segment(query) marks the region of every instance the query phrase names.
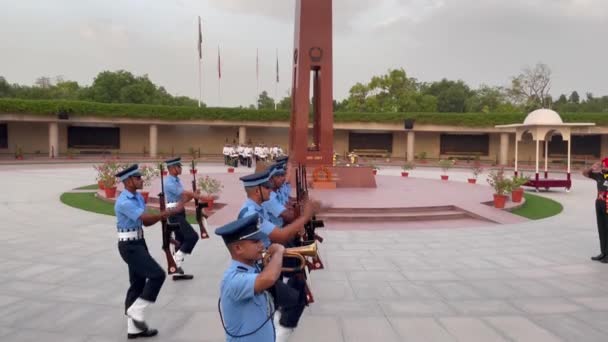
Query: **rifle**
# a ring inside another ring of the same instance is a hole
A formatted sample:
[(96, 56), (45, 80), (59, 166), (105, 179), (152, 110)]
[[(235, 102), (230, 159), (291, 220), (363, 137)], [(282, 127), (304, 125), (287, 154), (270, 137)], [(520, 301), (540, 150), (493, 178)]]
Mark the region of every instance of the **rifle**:
[[(296, 196), (297, 200), (296, 211), (298, 217), (301, 213), (301, 208), (304, 202), (308, 197), (306, 167), (300, 164), (296, 171)], [(300, 245), (307, 245), (312, 243), (315, 241), (322, 243), (324, 239), (316, 233), (316, 228), (324, 228), (324, 221), (316, 219), (315, 215), (304, 225), (305, 233), (300, 242)], [(312, 262), (308, 262), (309, 269), (312, 270), (324, 269), (324, 265), (319, 256), (312, 258)]]
[[(208, 203), (199, 203), (198, 197), (194, 197), (195, 207), (196, 219), (200, 228), (200, 233), (201, 239), (208, 239), (209, 235), (206, 229), (207, 225), (207, 220), (208, 216), (203, 212), (203, 208), (208, 207)], [(192, 185), (192, 190), (195, 195), (197, 190), (196, 181), (196, 176), (195, 161), (192, 159), (191, 172), (193, 176)]]
[[(171, 237), (171, 230), (168, 223), (166, 219), (161, 219), (162, 231), (162, 249), (164, 252), (167, 260), (168, 270), (167, 274), (171, 275), (177, 272), (177, 267), (171, 251), (170, 243)], [(161, 212), (165, 211), (166, 207), (165, 206), (164, 181), (163, 180), (163, 164), (159, 164), (159, 168), (161, 180), (161, 192), (158, 196), (159, 200), (159, 207)]]

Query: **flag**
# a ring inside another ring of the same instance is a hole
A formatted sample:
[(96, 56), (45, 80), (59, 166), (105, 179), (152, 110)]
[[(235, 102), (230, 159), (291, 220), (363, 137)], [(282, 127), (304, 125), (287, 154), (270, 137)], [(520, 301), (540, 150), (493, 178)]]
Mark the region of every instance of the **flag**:
[(199, 15), (198, 20), (198, 47), (199, 60), (203, 59), (202, 58), (202, 36), (201, 19)]
[(279, 67), (278, 54), (278, 50), (277, 48), (276, 59), (276, 83), (279, 83)]
[(221, 63), (220, 52), (220, 48), (218, 44), (218, 78), (221, 79)]

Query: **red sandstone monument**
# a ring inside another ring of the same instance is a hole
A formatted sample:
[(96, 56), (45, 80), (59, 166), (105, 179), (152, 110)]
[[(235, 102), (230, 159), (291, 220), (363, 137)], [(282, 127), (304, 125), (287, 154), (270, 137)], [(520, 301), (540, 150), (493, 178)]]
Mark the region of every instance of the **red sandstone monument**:
[[(349, 168), (332, 166), (333, 162), (333, 87), (332, 0), (297, 0), (296, 5), (294, 46), (293, 57), (292, 102), (291, 120), (289, 134), (289, 150), (290, 162), (295, 166), (303, 165), (313, 167), (313, 186), (317, 188), (354, 187), (376, 187), (376, 182), (370, 167)], [(320, 176), (323, 180), (319, 181)]]

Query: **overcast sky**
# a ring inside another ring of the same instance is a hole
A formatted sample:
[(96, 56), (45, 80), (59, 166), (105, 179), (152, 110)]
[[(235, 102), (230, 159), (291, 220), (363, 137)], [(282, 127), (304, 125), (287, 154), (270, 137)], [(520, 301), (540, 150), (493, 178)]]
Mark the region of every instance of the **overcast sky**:
[[(279, 97), (286, 95), (289, 86), (295, 5), (294, 0), (0, 0), (0, 74), (13, 83), (32, 84), (38, 76), (58, 76), (90, 85), (96, 73), (105, 70), (125, 69), (137, 74), (147, 74), (156, 83), (164, 86), (173, 94), (198, 97), (196, 40), (198, 14), (204, 22), (203, 100), (210, 105), (218, 105), (217, 50), (220, 44), (222, 61), (221, 106), (249, 105), (256, 99), (255, 59), (257, 47), (260, 55), (260, 91), (266, 89), (274, 98), (275, 88), (275, 53), (278, 48), (281, 81), (278, 87)], [(353, 83), (363, 82), (392, 68), (404, 68), (409, 75), (423, 81), (434, 81), (443, 78), (463, 80), (473, 87), (483, 84), (504, 86), (525, 66), (545, 62), (553, 71), (552, 95), (578, 90), (581, 95), (588, 91), (598, 95), (608, 95), (608, 0), (333, 0), (334, 16), (334, 96), (339, 99), (344, 99)]]

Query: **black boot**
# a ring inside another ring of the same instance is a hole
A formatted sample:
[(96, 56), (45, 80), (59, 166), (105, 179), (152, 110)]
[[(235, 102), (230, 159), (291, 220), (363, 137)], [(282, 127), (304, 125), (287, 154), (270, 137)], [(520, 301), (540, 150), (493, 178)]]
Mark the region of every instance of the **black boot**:
[(608, 263), (608, 256), (606, 257), (602, 258), (604, 259), (598, 260), (602, 263)]
[(606, 257), (606, 254), (602, 253), (596, 256), (592, 257), (591, 256), (591, 260), (596, 261), (600, 261)]
[(144, 337), (142, 338), (148, 337), (152, 337), (157, 335), (158, 334), (158, 330), (156, 329), (148, 329), (138, 333), (133, 333), (135, 334), (128, 333), (127, 338), (130, 339), (134, 339), (140, 337)]

